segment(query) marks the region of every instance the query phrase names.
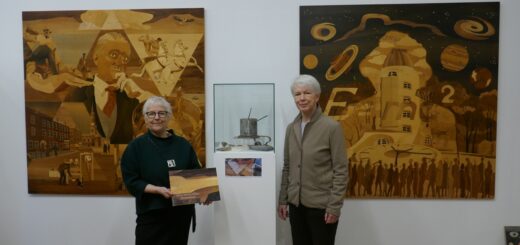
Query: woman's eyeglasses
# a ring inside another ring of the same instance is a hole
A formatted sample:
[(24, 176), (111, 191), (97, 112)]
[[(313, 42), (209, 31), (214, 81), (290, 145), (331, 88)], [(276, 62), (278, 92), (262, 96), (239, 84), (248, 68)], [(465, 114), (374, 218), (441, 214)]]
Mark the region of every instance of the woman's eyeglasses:
[(146, 112), (145, 115), (146, 115), (148, 119), (154, 119), (157, 115), (160, 118), (165, 118), (168, 114), (168, 112), (166, 111), (157, 111), (159, 112), (152, 111), (148, 111), (150, 112)]

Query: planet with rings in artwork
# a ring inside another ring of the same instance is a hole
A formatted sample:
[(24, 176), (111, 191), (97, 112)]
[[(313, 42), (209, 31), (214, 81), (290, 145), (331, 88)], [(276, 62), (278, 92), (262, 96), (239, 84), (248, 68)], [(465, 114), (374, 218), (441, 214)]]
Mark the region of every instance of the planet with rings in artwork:
[(328, 81), (333, 81), (346, 72), (350, 69), (357, 55), (359, 50), (357, 45), (350, 45), (342, 51), (339, 55), (334, 58), (326, 72), (325, 77)]

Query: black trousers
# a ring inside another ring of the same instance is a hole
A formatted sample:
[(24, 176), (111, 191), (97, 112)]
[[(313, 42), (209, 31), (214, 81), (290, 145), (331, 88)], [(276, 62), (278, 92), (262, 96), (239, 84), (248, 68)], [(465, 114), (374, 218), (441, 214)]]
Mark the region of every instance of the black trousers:
[(310, 208), (306, 207), (300, 204), (297, 208), (294, 204), (289, 204), (289, 216), (290, 220), (293, 245), (334, 245), (338, 222), (331, 224), (326, 224), (324, 219), (325, 211), (324, 209)]
[(162, 209), (154, 210), (138, 215), (136, 222), (135, 236), (136, 236), (135, 245), (184, 245), (188, 244), (188, 240), (190, 224), (194, 213), (194, 205), (185, 205), (183, 206), (170, 207)]

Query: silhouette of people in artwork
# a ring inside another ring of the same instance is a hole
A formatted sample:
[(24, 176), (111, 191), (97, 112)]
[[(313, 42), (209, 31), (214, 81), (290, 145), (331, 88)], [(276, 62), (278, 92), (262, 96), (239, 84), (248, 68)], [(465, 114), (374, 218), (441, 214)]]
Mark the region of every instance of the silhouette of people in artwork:
[(458, 157), (450, 159), (422, 158), (420, 163), (413, 159), (409, 159), (408, 163), (404, 162), (399, 164), (391, 163), (385, 163), (381, 160), (377, 159), (374, 164), (370, 164), (370, 159), (362, 159), (358, 164), (354, 158), (349, 163), (349, 181), (347, 187), (347, 195), (351, 197), (367, 197), (371, 196), (392, 198), (396, 197), (403, 198), (468, 198), (473, 199), (484, 198), (493, 198), (494, 194), (495, 172), (493, 168), (494, 163), (484, 157), (477, 158), (475, 157), (468, 157), (462, 158), (463, 162)]
[(58, 166), (59, 176), (59, 184), (62, 185), (66, 185), (67, 183), (67, 173), (69, 178), (72, 176), (71, 171), (70, 171), (72, 163), (72, 159), (68, 160), (70, 161), (66, 161), (62, 163)]

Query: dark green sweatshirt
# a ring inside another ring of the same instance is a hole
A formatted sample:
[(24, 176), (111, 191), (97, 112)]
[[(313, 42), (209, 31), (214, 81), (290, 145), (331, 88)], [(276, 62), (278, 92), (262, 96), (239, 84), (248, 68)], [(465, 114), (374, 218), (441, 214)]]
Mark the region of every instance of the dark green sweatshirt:
[(136, 138), (129, 143), (123, 154), (121, 161), (121, 168), (124, 182), (129, 192), (135, 197), (136, 203), (136, 213), (141, 214), (151, 210), (169, 207), (173, 206), (172, 205), (171, 199), (165, 199), (162, 195), (144, 193), (145, 185), (150, 184), (170, 188), (169, 177), (169, 170), (192, 169), (200, 168), (200, 164), (193, 148), (189, 142), (182, 137), (176, 135), (171, 131), (172, 135), (167, 138), (159, 138), (148, 132)]

